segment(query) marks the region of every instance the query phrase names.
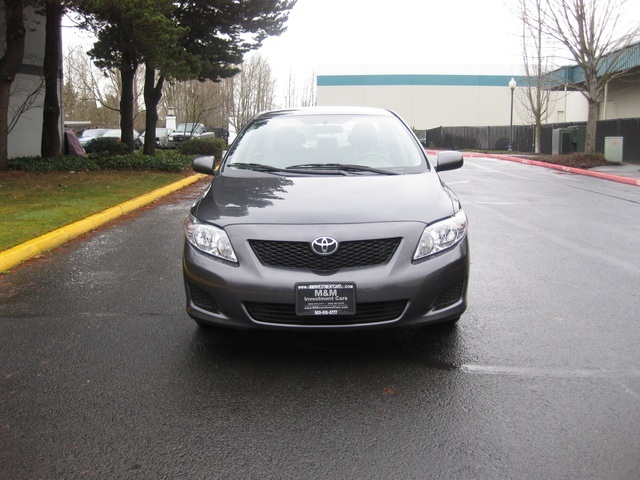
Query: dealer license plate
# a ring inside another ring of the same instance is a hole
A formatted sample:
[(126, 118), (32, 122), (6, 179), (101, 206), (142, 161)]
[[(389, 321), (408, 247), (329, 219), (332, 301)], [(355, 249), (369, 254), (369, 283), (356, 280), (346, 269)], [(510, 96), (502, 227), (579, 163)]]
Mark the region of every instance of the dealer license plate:
[(355, 283), (300, 283), (295, 285), (296, 305), (296, 314), (300, 316), (320, 316), (353, 315), (356, 313), (356, 287)]

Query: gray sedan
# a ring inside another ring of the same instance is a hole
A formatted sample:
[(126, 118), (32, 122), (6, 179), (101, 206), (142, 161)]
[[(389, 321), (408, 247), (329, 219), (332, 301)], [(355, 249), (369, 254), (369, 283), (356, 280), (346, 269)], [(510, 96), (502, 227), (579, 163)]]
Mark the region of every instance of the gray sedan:
[(188, 313), (198, 324), (267, 329), (353, 329), (455, 323), (465, 310), (469, 268), (467, 218), (456, 195), (443, 183), (436, 172), (462, 167), (463, 157), (457, 152), (442, 152), (434, 165), (430, 163), (418, 139), (399, 117), (386, 109), (314, 108), (268, 112), (255, 117), (240, 133), (219, 166), (211, 156), (194, 159), (194, 170), (214, 175), (213, 182), (193, 206), (185, 224), (183, 267)]

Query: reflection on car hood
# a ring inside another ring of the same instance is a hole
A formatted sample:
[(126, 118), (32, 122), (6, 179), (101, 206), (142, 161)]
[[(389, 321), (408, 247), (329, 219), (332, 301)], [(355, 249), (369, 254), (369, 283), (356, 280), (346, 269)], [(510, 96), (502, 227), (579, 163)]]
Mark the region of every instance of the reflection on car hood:
[(286, 177), (272, 176), (236, 177), (220, 176), (215, 178), (211, 187), (192, 212), (199, 220), (214, 223), (222, 227), (233, 224), (321, 224), (408, 221), (415, 221), (428, 223), (454, 214), (454, 200), (443, 187), (438, 176), (433, 173), (418, 174), (390, 176), (377, 175), (322, 177)]

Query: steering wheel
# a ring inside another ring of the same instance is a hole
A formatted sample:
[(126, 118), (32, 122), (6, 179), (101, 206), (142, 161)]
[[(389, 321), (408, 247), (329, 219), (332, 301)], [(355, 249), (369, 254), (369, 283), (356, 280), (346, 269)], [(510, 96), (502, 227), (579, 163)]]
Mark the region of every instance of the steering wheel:
[(372, 167), (392, 167), (393, 165), (388, 157), (380, 153), (374, 152), (363, 152), (365, 153), (358, 154), (355, 159), (355, 162), (361, 165), (366, 165)]

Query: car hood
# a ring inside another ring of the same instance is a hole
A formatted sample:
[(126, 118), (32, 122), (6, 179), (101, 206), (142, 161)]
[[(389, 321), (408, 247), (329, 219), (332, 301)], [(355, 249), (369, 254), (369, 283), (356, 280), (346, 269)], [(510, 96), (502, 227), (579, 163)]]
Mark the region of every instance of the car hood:
[(200, 220), (223, 227), (234, 224), (322, 224), (413, 221), (428, 223), (452, 215), (458, 208), (458, 201), (454, 194), (444, 187), (436, 174), (428, 172), (421, 174), (398, 175), (327, 176), (283, 177), (271, 175), (260, 175), (244, 177), (218, 176), (192, 209), (192, 214)]

